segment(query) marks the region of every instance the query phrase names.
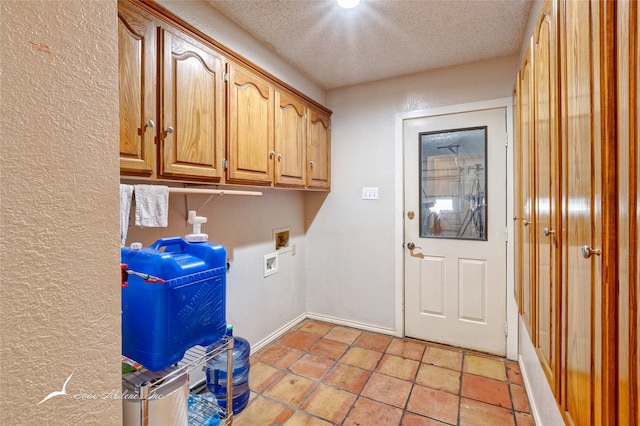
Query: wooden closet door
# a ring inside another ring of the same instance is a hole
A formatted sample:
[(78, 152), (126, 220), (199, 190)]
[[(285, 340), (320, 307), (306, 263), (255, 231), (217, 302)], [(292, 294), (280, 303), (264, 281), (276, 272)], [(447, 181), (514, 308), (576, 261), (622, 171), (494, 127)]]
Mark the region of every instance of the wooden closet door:
[(562, 300), (563, 322), (560, 407), (568, 424), (583, 425), (599, 424), (602, 402), (598, 384), (602, 379), (601, 351), (602, 347), (601, 304), (602, 300), (601, 257), (587, 250), (600, 248), (602, 223), (600, 197), (602, 189), (600, 174), (601, 166), (600, 157), (601, 141), (600, 112), (599, 3), (595, 1), (562, 1), (560, 9), (560, 17), (562, 80), (561, 106), (562, 126), (562, 215), (564, 232), (562, 248), (563, 278)]
[(535, 101), (534, 106), (535, 162), (535, 177), (534, 182), (535, 206), (534, 237), (536, 253), (535, 260), (536, 272), (536, 322), (534, 343), (544, 371), (553, 390), (557, 392), (557, 383), (556, 379), (558, 351), (557, 341), (559, 329), (558, 304), (558, 248), (560, 230), (556, 210), (559, 193), (558, 181), (559, 175), (557, 121), (557, 69), (556, 28), (557, 22), (555, 1), (546, 1), (534, 33), (534, 73)]
[(617, 96), (617, 137), (618, 143), (617, 164), (618, 180), (618, 229), (617, 237), (618, 251), (618, 279), (619, 287), (618, 310), (619, 315), (618, 332), (618, 361), (617, 390), (618, 394), (617, 419), (618, 424), (639, 425), (638, 404), (638, 372), (640, 360), (638, 354), (638, 301), (639, 269), (638, 238), (640, 200), (638, 189), (639, 169), (638, 128), (639, 67), (638, 32), (639, 9), (637, 1), (627, 1), (617, 2), (617, 20), (616, 47), (618, 87)]
[(533, 274), (531, 226), (532, 217), (531, 178), (533, 168), (531, 164), (532, 138), (532, 76), (531, 47), (527, 52), (518, 76), (517, 92), (518, 104), (518, 138), (514, 148), (514, 162), (516, 179), (514, 200), (515, 224), (515, 241), (514, 245), (516, 252), (515, 262), (516, 286), (518, 295), (519, 309), (530, 336), (534, 336), (532, 327), (533, 321)]

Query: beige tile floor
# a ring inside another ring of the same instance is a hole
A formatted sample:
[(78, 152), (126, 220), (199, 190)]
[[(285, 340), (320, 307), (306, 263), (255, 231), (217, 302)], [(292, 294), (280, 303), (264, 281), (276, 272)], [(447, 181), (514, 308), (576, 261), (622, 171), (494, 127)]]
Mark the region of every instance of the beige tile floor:
[(233, 426), (301, 426), (359, 425), (366, 426), (471, 425), (534, 425), (518, 364), (501, 358), (471, 351), (407, 338), (402, 339), (313, 320), (305, 320), (277, 340), (251, 356), (250, 387), (252, 391), (250, 402), (244, 410), (234, 417)]

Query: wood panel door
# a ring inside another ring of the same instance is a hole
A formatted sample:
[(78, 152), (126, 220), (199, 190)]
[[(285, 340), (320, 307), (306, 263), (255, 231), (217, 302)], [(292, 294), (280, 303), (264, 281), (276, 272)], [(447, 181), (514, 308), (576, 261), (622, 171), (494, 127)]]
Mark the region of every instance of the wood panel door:
[(331, 119), (329, 114), (311, 108), (309, 109), (308, 132), (307, 155), (307, 188), (312, 189), (329, 190), (331, 185)]
[(640, 423), (638, 408), (639, 369), (640, 363), (638, 341), (639, 324), (638, 297), (640, 290), (640, 261), (638, 245), (638, 230), (640, 226), (640, 197), (638, 186), (640, 164), (638, 127), (640, 120), (638, 105), (640, 94), (640, 52), (637, 45), (640, 39), (639, 9), (637, 1), (618, 1), (616, 13), (617, 31), (616, 35), (617, 79), (617, 133), (618, 137), (617, 170), (618, 205), (623, 207), (618, 209), (618, 230), (617, 234), (618, 254), (618, 279), (619, 287), (618, 310), (618, 362), (617, 385), (618, 400), (617, 408), (618, 424), (636, 425)]
[(557, 207), (559, 195), (559, 173), (557, 121), (557, 70), (556, 27), (557, 23), (555, 1), (547, 1), (544, 6), (534, 32), (534, 90), (535, 177), (534, 182), (535, 212), (533, 228), (535, 246), (536, 292), (535, 290), (536, 324), (534, 334), (534, 344), (546, 375), (552, 388), (557, 391), (556, 371), (557, 372), (559, 322), (558, 295), (558, 250), (561, 227), (558, 220)]
[(516, 277), (516, 283), (520, 288), (520, 313), (527, 328), (530, 336), (534, 336), (533, 331), (534, 318), (533, 303), (535, 296), (535, 288), (532, 284), (536, 273), (533, 267), (533, 252), (532, 223), (533, 219), (532, 180), (533, 167), (531, 163), (533, 147), (532, 141), (533, 129), (532, 122), (533, 106), (533, 92), (532, 88), (533, 78), (531, 55), (531, 47), (527, 52), (519, 73), (518, 84), (518, 114), (519, 118), (518, 129), (518, 139), (514, 151), (514, 164), (516, 171), (517, 184), (515, 185), (516, 193), (514, 198), (516, 203), (515, 212), (516, 225), (515, 223), (516, 271), (520, 271)]
[(602, 397), (599, 386), (602, 382), (602, 290), (602, 261), (596, 250), (601, 247), (602, 217), (601, 155), (600, 64), (599, 26), (600, 15), (599, 4), (595, 1), (562, 1), (560, 11), (562, 78), (561, 112), (562, 116), (562, 190), (563, 194), (562, 215), (564, 229), (562, 250), (563, 272), (563, 308), (562, 367), (560, 406), (568, 424), (583, 425), (599, 424), (601, 419)]
[(276, 103), (275, 124), (275, 169), (274, 184), (281, 187), (304, 188), (305, 184), (306, 156), (307, 130), (307, 108), (302, 100), (283, 91), (275, 90)]
[(229, 63), (228, 108), (229, 113), (228, 132), (228, 155), (229, 167), (227, 173), (227, 183), (248, 183), (260, 185), (271, 185), (273, 178), (273, 168), (275, 155), (274, 144), (274, 86), (256, 74), (238, 65)]
[(118, 2), (118, 55), (120, 134), (120, 169), (122, 173), (146, 176), (152, 175), (154, 171), (154, 152), (156, 132), (156, 116), (157, 112), (156, 83), (156, 27), (153, 21), (145, 15)]
[(223, 58), (211, 49), (183, 35), (179, 35), (163, 29), (160, 34), (162, 62), (161, 75), (163, 90), (161, 113), (161, 176), (194, 178), (219, 183), (223, 177), (223, 158), (225, 134), (225, 112), (224, 63)]

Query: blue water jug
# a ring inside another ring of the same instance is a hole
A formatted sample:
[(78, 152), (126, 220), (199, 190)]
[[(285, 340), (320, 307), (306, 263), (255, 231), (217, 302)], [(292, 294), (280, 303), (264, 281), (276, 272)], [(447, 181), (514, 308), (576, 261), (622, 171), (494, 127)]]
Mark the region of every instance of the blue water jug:
[[(250, 395), (249, 379), (250, 365), (250, 345), (248, 341), (240, 337), (234, 337), (233, 360), (233, 386), (232, 391), (233, 395), (232, 404), (233, 413), (237, 414), (247, 405)], [(207, 389), (214, 394), (217, 399), (220, 406), (226, 408), (227, 376), (227, 352), (226, 350), (207, 361), (206, 379), (207, 383)], [(227, 333), (232, 336), (233, 329), (229, 325)]]

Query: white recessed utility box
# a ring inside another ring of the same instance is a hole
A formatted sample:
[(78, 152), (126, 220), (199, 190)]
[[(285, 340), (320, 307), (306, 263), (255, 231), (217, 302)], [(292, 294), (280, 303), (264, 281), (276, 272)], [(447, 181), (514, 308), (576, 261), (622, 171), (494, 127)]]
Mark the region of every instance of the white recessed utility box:
[(274, 252), (266, 255), (264, 255), (264, 264), (263, 262), (264, 278), (278, 272), (278, 253)]

